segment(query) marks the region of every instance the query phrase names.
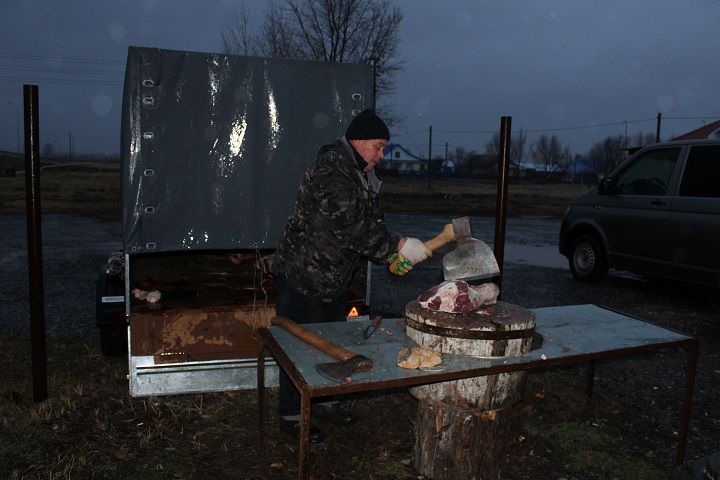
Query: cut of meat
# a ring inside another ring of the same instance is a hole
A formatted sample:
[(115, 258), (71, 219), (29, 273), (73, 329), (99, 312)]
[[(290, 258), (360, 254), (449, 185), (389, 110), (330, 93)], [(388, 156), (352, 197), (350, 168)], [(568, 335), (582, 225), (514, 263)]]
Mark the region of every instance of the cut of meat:
[(432, 310), (450, 313), (466, 313), (476, 309), (485, 304), (491, 304), (495, 302), (499, 294), (499, 288), (493, 283), (489, 283), (476, 286), (471, 286), (466, 282), (459, 280), (446, 281), (432, 288), (419, 296), (418, 301), (422, 307)]

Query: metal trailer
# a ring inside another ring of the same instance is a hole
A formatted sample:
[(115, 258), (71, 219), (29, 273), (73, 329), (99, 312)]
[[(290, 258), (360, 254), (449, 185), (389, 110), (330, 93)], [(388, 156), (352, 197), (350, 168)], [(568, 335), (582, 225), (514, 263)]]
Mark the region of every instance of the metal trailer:
[[(125, 79), (121, 131), (123, 251), (111, 258), (98, 283), (98, 320), (104, 347), (113, 355), (113, 335), (126, 331), (130, 394), (138, 396), (256, 388), (258, 343), (254, 329), (274, 315), (273, 287), (265, 273), (268, 255), (274, 251), (293, 205), (302, 174), (320, 147), (342, 135), (353, 116), (373, 104), (373, 79), (370, 65), (327, 63), (129, 47)], [(270, 360), (265, 375), (267, 384), (277, 383), (277, 367)], [(162, 295), (160, 302), (148, 302), (138, 298), (156, 289)]]

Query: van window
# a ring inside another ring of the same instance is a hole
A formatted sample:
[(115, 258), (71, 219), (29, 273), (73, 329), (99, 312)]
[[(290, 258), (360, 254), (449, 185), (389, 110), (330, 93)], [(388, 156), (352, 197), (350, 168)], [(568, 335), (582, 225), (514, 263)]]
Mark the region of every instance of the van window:
[(703, 197), (720, 198), (720, 146), (698, 146), (691, 149), (683, 175), (680, 187), (679, 195), (689, 197)]
[(666, 148), (653, 150), (645, 153), (635, 159), (615, 177), (615, 193), (630, 195), (662, 195), (666, 193), (668, 183), (673, 171), (681, 148)]

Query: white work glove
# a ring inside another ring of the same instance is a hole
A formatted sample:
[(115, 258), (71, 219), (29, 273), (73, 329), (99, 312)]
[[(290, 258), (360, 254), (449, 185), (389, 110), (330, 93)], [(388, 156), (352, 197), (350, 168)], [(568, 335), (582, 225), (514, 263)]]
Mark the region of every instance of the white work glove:
[(425, 260), (433, 254), (425, 245), (422, 241), (416, 238), (406, 238), (406, 240), (398, 253), (404, 257), (415, 265)]

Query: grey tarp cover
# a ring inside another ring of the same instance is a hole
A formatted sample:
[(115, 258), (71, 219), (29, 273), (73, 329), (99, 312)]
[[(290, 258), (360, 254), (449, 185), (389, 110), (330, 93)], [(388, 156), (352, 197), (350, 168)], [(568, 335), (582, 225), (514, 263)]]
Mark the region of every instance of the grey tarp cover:
[(372, 105), (372, 69), (367, 65), (312, 62), (129, 47), (124, 88), (121, 141), (124, 249), (128, 253), (192, 250), (275, 248), (291, 210), (303, 172), (321, 146), (330, 143), (343, 134), (353, 115)]

